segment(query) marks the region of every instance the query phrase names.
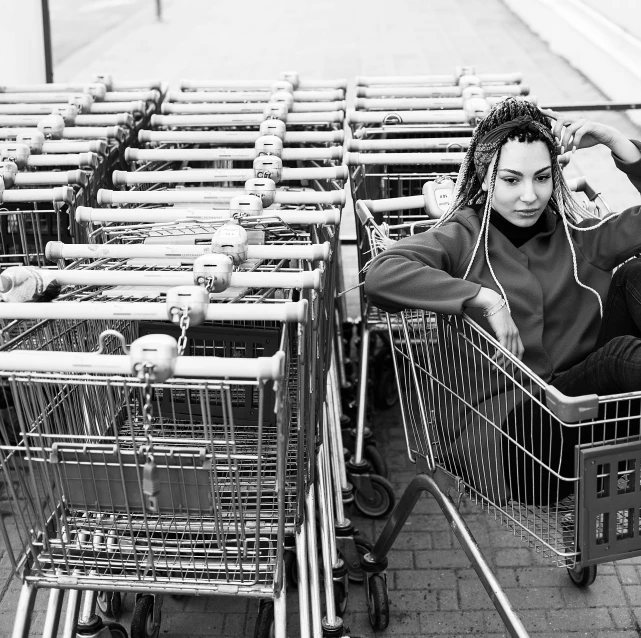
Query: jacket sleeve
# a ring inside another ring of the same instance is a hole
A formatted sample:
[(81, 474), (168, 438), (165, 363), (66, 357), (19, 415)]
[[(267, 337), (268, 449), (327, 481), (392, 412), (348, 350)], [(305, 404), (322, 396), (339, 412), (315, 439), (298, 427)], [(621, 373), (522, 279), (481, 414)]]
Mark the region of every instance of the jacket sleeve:
[(477, 295), (482, 286), (453, 276), (466, 264), (474, 245), (473, 232), (458, 222), (449, 222), (440, 227), (401, 240), (375, 258), (370, 264), (365, 277), (365, 293), (373, 304), (388, 312), (396, 312), (408, 308), (425, 310), (449, 314), (462, 314), (465, 303)]
[[(594, 231), (574, 231), (573, 236), (575, 241), (585, 258), (595, 266), (604, 270), (611, 270), (628, 259), (641, 251), (641, 206), (634, 206), (613, 217), (601, 227)], [(627, 175), (634, 186), (641, 192), (641, 160), (632, 163), (624, 162), (613, 155), (613, 159), (617, 167)], [(587, 220), (578, 225), (587, 228), (599, 222), (594, 220)], [(632, 141), (641, 151), (641, 142)]]

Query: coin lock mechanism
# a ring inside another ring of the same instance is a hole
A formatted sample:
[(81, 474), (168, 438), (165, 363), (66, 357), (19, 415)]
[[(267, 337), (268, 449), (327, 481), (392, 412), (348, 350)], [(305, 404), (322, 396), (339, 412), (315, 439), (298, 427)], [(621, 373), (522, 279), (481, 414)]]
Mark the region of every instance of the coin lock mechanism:
[(206, 320), (207, 309), (209, 305), (209, 296), (207, 291), (203, 288), (199, 286), (178, 286), (168, 289), (166, 296), (166, 306), (168, 319), (175, 324), (180, 324), (181, 318), (185, 312), (188, 314), (190, 327), (200, 325)]
[(286, 126), (285, 122), (279, 119), (266, 119), (260, 124), (259, 131), (261, 136), (269, 135), (273, 135), (279, 137), (283, 142), (285, 137), (286, 131)]
[(61, 139), (65, 124), (63, 117), (57, 114), (52, 114), (42, 118), (38, 123), (37, 128), (47, 139)]
[(31, 153), (28, 145), (21, 143), (11, 143), (1, 144), (0, 142), (0, 160), (3, 161), (8, 160), (14, 162), (17, 166), (19, 170), (26, 166)]
[(151, 382), (156, 383), (162, 383), (173, 376), (178, 355), (177, 340), (169, 335), (161, 334), (150, 334), (139, 338), (132, 342), (129, 353), (132, 374), (143, 381), (145, 368), (151, 369)]
[(294, 102), (294, 98), (291, 92), (287, 91), (276, 91), (271, 94), (269, 101), (271, 103), (281, 103), (286, 105), (288, 111), (290, 110)]
[(194, 283), (205, 288), (209, 292), (219, 293), (224, 291), (230, 286), (233, 267), (233, 262), (230, 256), (222, 254), (206, 254), (198, 257), (194, 260), (193, 271)]
[(255, 141), (255, 150), (258, 156), (266, 155), (271, 156), (282, 157), (283, 146), (283, 142), (280, 137), (273, 135), (262, 135)]
[(276, 190), (275, 182), (269, 178), (253, 178), (245, 181), (245, 194), (260, 197), (264, 209), (272, 205), (274, 201)]
[(443, 178), (433, 181), (429, 181), (424, 184), (423, 189), (423, 195), (425, 199), (425, 208), (426, 212), (430, 218), (437, 219), (449, 210), (453, 199), (454, 188), (455, 184), (453, 180), (449, 178)]
[(266, 104), (263, 110), (263, 116), (267, 119), (275, 119), (281, 121), (286, 120), (288, 112), (288, 108), (286, 103), (280, 102), (270, 102)]
[(0, 161), (0, 191), (14, 186), (16, 174), (18, 173), (18, 167), (16, 163), (10, 160)]
[(467, 122), (472, 126), (476, 126), (484, 117), (488, 115), (491, 109), (491, 105), (485, 98), (477, 97), (471, 97), (463, 101), (463, 108)]
[(235, 220), (230, 220), (215, 231), (211, 244), (213, 253), (227, 255), (232, 259), (235, 266), (238, 266), (247, 259), (248, 245), (247, 231)]
[(39, 130), (21, 130), (16, 137), (16, 143), (25, 144), (29, 147), (31, 153), (36, 154), (40, 154), (42, 151), (43, 145), (45, 141), (45, 136), (43, 132)]
[(254, 177), (259, 179), (266, 178), (272, 179), (275, 184), (277, 184), (282, 180), (282, 173), (283, 165), (280, 157), (263, 155), (255, 158), (253, 161), (253, 165)]
[[(292, 94), (295, 89), (295, 84), (287, 79), (289, 78), (284, 78), (274, 83), (270, 86), (272, 93), (284, 91)], [(296, 85), (298, 82), (298, 77), (296, 77)]]
[(235, 196), (230, 200), (229, 207), (229, 211), (231, 219), (241, 219), (244, 217), (248, 217), (263, 216), (263, 204), (261, 199), (254, 195)]

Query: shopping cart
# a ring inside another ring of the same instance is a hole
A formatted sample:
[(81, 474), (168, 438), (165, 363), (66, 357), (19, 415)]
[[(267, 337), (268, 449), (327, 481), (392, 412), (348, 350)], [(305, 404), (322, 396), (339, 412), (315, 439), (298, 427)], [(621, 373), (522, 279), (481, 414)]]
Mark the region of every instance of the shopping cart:
[[(419, 472), (407, 488), (370, 554), (363, 558), (370, 621), (375, 629), (384, 629), (389, 621), (386, 574), (387, 555), (423, 490), (433, 494), (512, 636), (527, 636), (458, 511), (461, 496), (467, 496), (553, 564), (566, 567), (573, 583), (582, 588), (594, 582), (598, 563), (635, 556), (641, 552), (634, 498), (638, 500), (635, 470), (640, 452), (638, 416), (641, 405), (639, 392), (624, 395), (567, 397), (541, 380), (468, 316), (447, 316), (425, 311), (409, 310), (393, 315), (385, 314), (409, 457)], [(398, 238), (428, 230), (436, 221), (424, 215), (413, 220), (382, 221), (381, 217), (402, 204), (394, 200), (358, 201), (356, 207), (373, 258)], [(608, 206), (583, 176), (568, 181), (589, 215), (609, 213)], [(559, 445), (575, 448), (574, 464), (560, 461)], [(423, 211), (422, 203), (405, 199), (404, 206)], [(532, 420), (531, 434), (522, 424)]]
[[(84, 631), (95, 632), (95, 591), (138, 591), (131, 636), (156, 634), (160, 623), (160, 597), (164, 594), (234, 594), (274, 598), (277, 635), (285, 635), (283, 560), (285, 521), (296, 511), (296, 493), (291, 480), (297, 471), (296, 408), (291, 383), (296, 377), (295, 342), (297, 330), (283, 329), (278, 352), (271, 357), (238, 359), (188, 355), (176, 358), (176, 340), (151, 335), (132, 342), (130, 357), (117, 354), (121, 342), (110, 333), (101, 337), (102, 354), (91, 354), (102, 327), (100, 321), (46, 321), (19, 344), (20, 349), (1, 353), (6, 402), (13, 402), (19, 427), (17, 442), (0, 446), (3, 470), (11, 498), (19, 539), (12, 542), (3, 520), (2, 530), (13, 567), (22, 575), (24, 582), (14, 634), (27, 635), (37, 588), (52, 588), (49, 623), (57, 623), (62, 603), (60, 589), (89, 589), (84, 606)], [(78, 618), (79, 596), (70, 594), (67, 623)], [(127, 342), (134, 338), (135, 322), (110, 324), (111, 329), (120, 326)], [(234, 417), (248, 407), (255, 414), (250, 424)], [(16, 425), (3, 420), (3, 434)], [(185, 409), (185, 398), (200, 409)], [(252, 316), (245, 306), (244, 317)]]

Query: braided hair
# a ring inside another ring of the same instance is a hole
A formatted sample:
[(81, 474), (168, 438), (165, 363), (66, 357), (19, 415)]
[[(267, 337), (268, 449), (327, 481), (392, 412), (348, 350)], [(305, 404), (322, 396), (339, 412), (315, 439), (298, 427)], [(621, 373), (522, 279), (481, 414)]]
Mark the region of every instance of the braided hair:
[[(458, 175), (451, 206), (435, 225), (437, 227), (448, 221), (460, 209), (475, 205), (484, 206), (479, 234), (463, 278), (468, 277), (482, 242), (484, 246), (483, 252), (492, 277), (509, 307), (509, 301), (502, 286), (494, 272), (489, 256), (489, 233), (491, 209), (499, 162), (503, 145), (510, 140), (527, 143), (542, 141), (550, 151), (553, 186), (553, 193), (546, 207), (561, 218), (572, 255), (574, 278), (578, 285), (596, 294), (602, 316), (602, 301), (598, 292), (582, 283), (578, 277), (576, 253), (570, 230), (585, 231), (600, 227), (609, 217), (595, 225), (577, 228), (576, 223), (588, 215), (573, 197), (564, 179), (557, 157), (557, 144), (551, 129), (550, 120), (541, 110), (529, 101), (515, 97), (508, 97), (497, 104), (475, 129)], [(494, 157), (496, 157), (488, 183), (487, 194), (482, 187)]]

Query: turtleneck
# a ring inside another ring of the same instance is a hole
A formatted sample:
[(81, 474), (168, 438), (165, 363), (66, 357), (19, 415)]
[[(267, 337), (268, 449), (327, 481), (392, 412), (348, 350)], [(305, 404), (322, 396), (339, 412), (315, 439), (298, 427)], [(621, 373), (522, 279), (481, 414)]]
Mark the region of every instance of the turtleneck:
[(534, 225), (527, 227), (516, 226), (510, 222), (493, 209), (491, 210), (490, 223), (510, 241), (517, 248), (524, 244), (538, 234), (546, 230), (547, 226), (544, 213), (542, 214)]

